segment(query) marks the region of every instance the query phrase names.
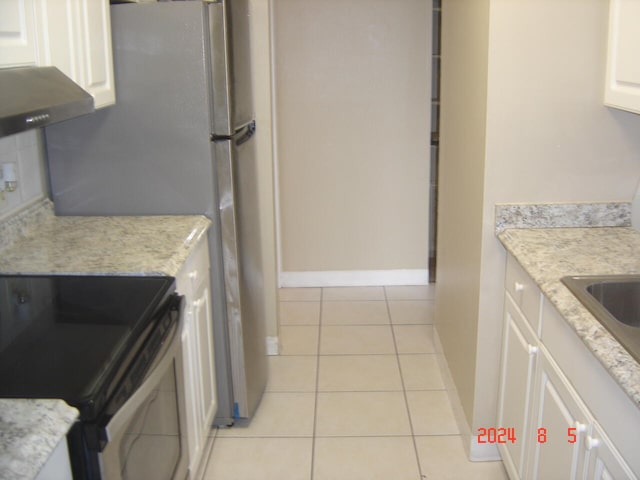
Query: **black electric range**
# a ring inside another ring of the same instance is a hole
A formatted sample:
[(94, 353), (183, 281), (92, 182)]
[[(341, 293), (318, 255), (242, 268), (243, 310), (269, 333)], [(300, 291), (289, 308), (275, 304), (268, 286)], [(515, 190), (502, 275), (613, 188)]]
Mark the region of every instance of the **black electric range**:
[(134, 358), (139, 355), (161, 316), (156, 313), (166, 303), (176, 287), (172, 277), (82, 276), (16, 276), (0, 275), (0, 398), (58, 398), (79, 409), (81, 420), (93, 420), (110, 400)]

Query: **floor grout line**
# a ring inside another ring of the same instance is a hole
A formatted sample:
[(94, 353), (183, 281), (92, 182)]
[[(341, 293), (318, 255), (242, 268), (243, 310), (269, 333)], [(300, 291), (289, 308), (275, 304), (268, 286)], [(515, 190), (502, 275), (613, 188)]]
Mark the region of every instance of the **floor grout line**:
[(323, 299), (324, 289), (320, 289), (320, 293), (318, 327), (318, 338), (316, 360), (316, 373), (314, 399), (314, 419), (313, 423), (311, 453), (310, 476), (310, 480), (314, 480), (316, 442), (316, 437), (318, 414), (318, 396), (319, 386), (320, 364), (320, 352), (321, 346), (323, 303)]
[[(418, 451), (412, 419), (411, 412), (409, 405), (406, 388), (404, 377), (400, 360), (400, 356), (396, 339), (395, 331), (392, 327), (391, 329), (396, 355), (396, 363), (399, 371), (402, 390), (406, 410), (409, 422), (409, 426), (411, 434), (411, 437), (414, 448), (415, 458), (420, 478), (427, 478), (423, 474)], [(390, 323), (393, 325), (389, 303), (387, 296), (387, 291), (385, 287), (384, 292), (388, 315)]]

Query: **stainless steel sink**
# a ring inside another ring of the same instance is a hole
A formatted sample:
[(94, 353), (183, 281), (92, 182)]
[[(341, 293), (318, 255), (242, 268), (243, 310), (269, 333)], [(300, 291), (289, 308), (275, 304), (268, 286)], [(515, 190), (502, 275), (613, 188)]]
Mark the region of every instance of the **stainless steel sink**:
[(611, 276), (572, 276), (561, 278), (562, 282), (566, 285), (577, 298), (638, 362), (640, 362), (640, 275), (613, 275)]

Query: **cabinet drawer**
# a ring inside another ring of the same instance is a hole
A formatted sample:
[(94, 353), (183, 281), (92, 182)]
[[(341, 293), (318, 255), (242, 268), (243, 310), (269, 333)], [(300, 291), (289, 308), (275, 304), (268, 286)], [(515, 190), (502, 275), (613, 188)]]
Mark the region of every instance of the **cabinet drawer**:
[(507, 259), (506, 276), (506, 283), (505, 288), (524, 315), (535, 333), (539, 336), (540, 332), (541, 292), (533, 280), (524, 270), (513, 256), (508, 255)]
[(182, 271), (184, 271), (189, 280), (192, 291), (196, 292), (203, 283), (204, 282), (209, 280), (209, 254), (207, 237), (200, 241), (193, 252), (189, 256)]
[(176, 276), (176, 284), (178, 292), (184, 295), (191, 297), (195, 296), (202, 285), (209, 281), (210, 266), (209, 261), (208, 239), (204, 236), (189, 255), (183, 266)]

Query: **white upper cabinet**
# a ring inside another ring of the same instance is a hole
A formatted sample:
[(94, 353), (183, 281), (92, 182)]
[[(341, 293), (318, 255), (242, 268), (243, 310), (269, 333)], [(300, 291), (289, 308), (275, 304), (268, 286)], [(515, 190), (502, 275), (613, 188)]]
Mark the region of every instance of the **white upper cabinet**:
[(77, 55), (72, 55), (72, 50), (82, 42), (76, 28), (77, 21), (75, 21), (77, 0), (35, 0), (37, 6), (36, 27), (39, 32), (38, 39), (38, 64), (43, 65), (51, 65), (55, 66), (68, 76), (80, 84), (82, 79), (82, 69), (80, 65), (81, 58)]
[(608, 48), (605, 90), (605, 98), (604, 103), (609, 106), (640, 114), (640, 2), (636, 0), (610, 0), (610, 8)]
[(540, 480), (559, 478), (570, 480), (583, 479), (586, 452), (583, 447), (584, 435), (591, 422), (590, 417), (579, 398), (573, 392), (569, 383), (554, 365), (549, 356), (543, 353), (541, 356), (535, 393), (534, 412), (531, 431), (535, 439), (531, 443), (530, 472), (521, 478)]
[(82, 85), (94, 96), (95, 102), (97, 108), (115, 103), (115, 91), (113, 67), (109, 1), (78, 0), (80, 17), (79, 27), (80, 33), (83, 59), (81, 63), (84, 67), (84, 80)]
[(36, 0), (38, 40), (38, 63), (42, 65), (54, 65), (94, 96), (96, 109), (115, 103), (115, 95), (112, 54), (109, 6), (108, 0)]
[(34, 6), (34, 0), (1, 0), (0, 5), (0, 66), (16, 66), (37, 64), (37, 51), (34, 18), (35, 13)]
[(0, 67), (9, 67), (25, 65), (43, 65), (56, 67), (93, 95), (96, 108), (115, 104), (115, 90), (113, 68), (109, 4), (109, 0), (0, 0)]

